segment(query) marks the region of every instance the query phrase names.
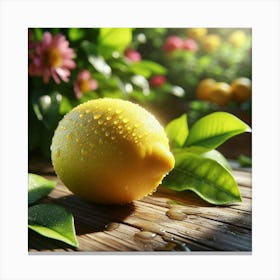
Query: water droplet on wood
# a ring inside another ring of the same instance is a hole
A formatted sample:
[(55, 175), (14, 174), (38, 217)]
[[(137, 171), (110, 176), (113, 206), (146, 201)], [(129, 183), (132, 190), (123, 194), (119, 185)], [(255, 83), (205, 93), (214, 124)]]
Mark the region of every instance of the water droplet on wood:
[(137, 226), (141, 228), (141, 230), (155, 232), (153, 233), (163, 234), (165, 231), (161, 226), (155, 223), (149, 221), (143, 220), (142, 220), (137, 223)]
[(110, 223), (106, 225), (105, 226), (105, 230), (108, 231), (112, 231), (116, 229), (120, 226), (120, 224), (115, 222), (111, 222), (113, 223)]
[(134, 234), (134, 238), (138, 240), (148, 240), (152, 239), (156, 237), (156, 233), (155, 233), (148, 231), (141, 231), (139, 232), (138, 232)]
[(182, 221), (183, 220), (187, 217), (185, 213), (179, 210), (171, 208), (171, 209), (166, 212), (166, 216), (167, 216), (171, 219)]

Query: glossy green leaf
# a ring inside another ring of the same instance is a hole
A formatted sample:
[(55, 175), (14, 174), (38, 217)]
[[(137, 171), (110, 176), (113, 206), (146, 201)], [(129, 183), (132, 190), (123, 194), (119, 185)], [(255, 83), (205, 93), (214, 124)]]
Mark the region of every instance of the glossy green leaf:
[(131, 43), (132, 37), (132, 29), (130, 28), (101, 28), (100, 31), (98, 39), (98, 49), (100, 53), (106, 52), (106, 50), (112, 52), (114, 51), (123, 52), (126, 47)]
[(175, 119), (168, 123), (165, 129), (167, 135), (169, 139), (171, 147), (174, 148), (182, 147), (184, 144), (188, 136), (189, 131), (188, 129), (187, 116), (188, 115), (184, 114), (178, 118)]
[(215, 112), (204, 117), (198, 120), (190, 129), (188, 137), (186, 141), (185, 146), (192, 147), (194, 152), (205, 152), (214, 149), (223, 143), (228, 139), (234, 136), (242, 133), (251, 131), (250, 127), (245, 123), (233, 115), (229, 113), (223, 112)]
[(69, 211), (62, 207), (54, 204), (37, 204), (39, 205), (32, 206), (28, 208), (28, 227), (38, 233), (46, 237), (62, 241), (75, 247), (78, 247), (78, 242), (76, 236), (74, 224), (74, 220), (72, 215)]
[(55, 181), (48, 180), (41, 176), (35, 174), (29, 173), (28, 176), (28, 205), (32, 204), (42, 198), (48, 195), (53, 189), (56, 185)]
[(184, 153), (175, 154), (175, 168), (164, 178), (163, 185), (175, 191), (181, 191), (190, 190), (194, 192), (207, 202), (218, 205), (222, 205), (241, 201), (240, 193), (236, 181), (229, 171), (217, 162), (209, 158), (205, 158), (200, 155), (189, 153)]
[(211, 151), (204, 153), (200, 154), (201, 156), (205, 158), (209, 158), (216, 161), (227, 169), (229, 170), (233, 170), (232, 169), (228, 161), (227, 160), (219, 151), (215, 150), (211, 150)]
[(60, 114), (63, 115), (69, 112), (73, 107), (68, 97), (64, 96), (63, 96), (60, 104), (59, 111)]
[(92, 55), (95, 56), (97, 55), (97, 48), (96, 44), (93, 44), (92, 42), (85, 40), (83, 40), (81, 44), (81, 50), (82, 48), (88, 57)]
[(142, 61), (132, 63), (130, 64), (129, 69), (136, 74), (141, 75), (147, 78), (149, 77), (153, 74), (159, 74), (163, 75), (167, 72), (166, 68), (159, 64), (155, 62), (146, 60), (140, 60)]
[(240, 155), (237, 160), (240, 166), (245, 167), (251, 167), (252, 165), (252, 158), (244, 155)]
[(59, 92), (55, 91), (53, 91), (49, 92), (45, 90), (37, 90), (32, 93), (32, 103), (33, 109), (38, 120), (42, 122), (46, 128), (50, 130), (54, 130), (57, 126), (58, 123), (62, 116), (61, 115), (59, 111), (60, 109), (60, 104), (62, 100), (62, 96)]

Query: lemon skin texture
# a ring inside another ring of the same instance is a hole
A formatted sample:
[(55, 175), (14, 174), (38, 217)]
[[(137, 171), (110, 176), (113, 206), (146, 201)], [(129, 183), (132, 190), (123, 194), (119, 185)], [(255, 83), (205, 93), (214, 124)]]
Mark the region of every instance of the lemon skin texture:
[(72, 192), (84, 199), (94, 202), (105, 204), (123, 204), (132, 202), (154, 192), (164, 177), (174, 166), (175, 160), (169, 149), (169, 141), (162, 126), (153, 115), (137, 104), (119, 99), (107, 98), (101, 98), (86, 102), (76, 107), (71, 111), (60, 121), (52, 139), (51, 152), (52, 162), (57, 175)]

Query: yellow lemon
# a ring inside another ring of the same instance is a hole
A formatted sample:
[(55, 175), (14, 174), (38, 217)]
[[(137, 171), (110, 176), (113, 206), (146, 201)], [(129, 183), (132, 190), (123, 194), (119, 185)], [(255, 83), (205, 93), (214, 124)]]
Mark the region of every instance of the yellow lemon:
[(236, 79), (231, 83), (231, 85), (233, 97), (238, 103), (241, 103), (246, 101), (250, 99), (252, 94), (251, 80), (245, 77), (241, 77)]
[(204, 37), (207, 33), (207, 28), (189, 28), (186, 30), (187, 32), (188, 37), (198, 40), (199, 40)]
[(202, 42), (202, 46), (205, 52), (211, 53), (215, 51), (220, 47), (221, 43), (221, 37), (220, 39), (219, 35), (214, 34), (210, 34), (204, 37)]
[(241, 30), (237, 30), (230, 34), (229, 38), (228, 36), (228, 41), (232, 46), (237, 48), (241, 47), (245, 44), (246, 40), (246, 34)]
[(213, 79), (209, 78), (205, 79), (204, 79), (201, 81), (199, 83), (196, 90), (196, 95), (198, 99), (203, 100), (207, 100), (209, 101), (211, 93), (212, 90), (216, 83), (217, 82)]
[(120, 204), (132, 202), (154, 192), (164, 177), (174, 166), (175, 160), (169, 149), (169, 142), (164, 129), (154, 116), (143, 108), (129, 101), (109, 98), (101, 98), (84, 103), (76, 107), (66, 115), (59, 123), (52, 140), (51, 151), (53, 165), (57, 174), (64, 184), (75, 194), (87, 200), (99, 203), (110, 204)]

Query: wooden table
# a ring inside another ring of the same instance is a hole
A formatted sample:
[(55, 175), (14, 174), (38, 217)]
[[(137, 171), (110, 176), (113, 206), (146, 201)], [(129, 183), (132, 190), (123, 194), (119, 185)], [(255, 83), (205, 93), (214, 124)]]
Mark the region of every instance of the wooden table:
[(86, 202), (74, 195), (58, 180), (49, 164), (41, 163), (31, 160), (29, 166), (29, 172), (35, 173), (58, 182), (57, 186), (49, 195), (45, 202), (59, 204), (69, 209), (74, 215), (75, 225), (79, 247), (74, 248), (61, 242), (43, 237), (30, 230), (29, 235), (29, 253), (42, 252), (111, 252), (154, 251), (158, 252), (177, 251), (228, 251), (251, 252), (252, 244), (252, 192), (251, 171), (234, 169), (233, 173), (239, 186), (243, 201), (229, 206), (214, 206), (207, 203), (191, 192), (178, 193), (160, 186), (154, 194), (128, 205), (120, 206), (104, 206)]

